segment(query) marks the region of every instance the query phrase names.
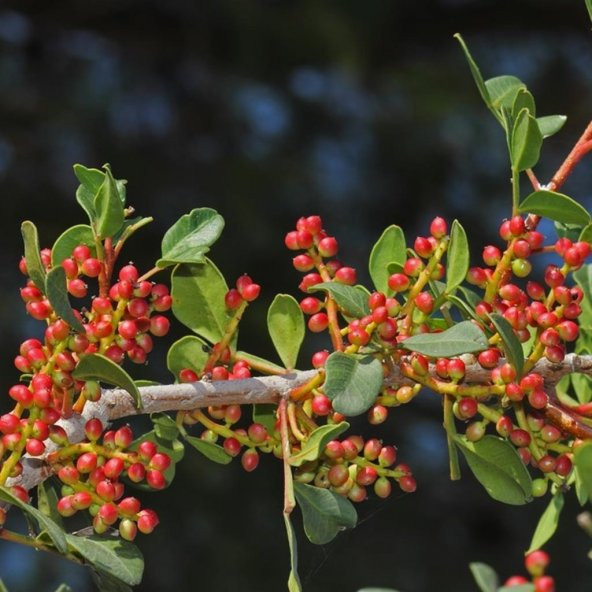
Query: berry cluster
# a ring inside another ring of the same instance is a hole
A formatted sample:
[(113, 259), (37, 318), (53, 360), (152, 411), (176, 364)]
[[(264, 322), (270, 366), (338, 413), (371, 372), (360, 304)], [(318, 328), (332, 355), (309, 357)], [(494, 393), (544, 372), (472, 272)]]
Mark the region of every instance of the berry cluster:
[(128, 425), (115, 430), (104, 431), (104, 427), (98, 419), (90, 419), (85, 426), (86, 441), (71, 445), (64, 442), (64, 446), (49, 455), (48, 460), (53, 466), (63, 484), (57, 510), (62, 516), (70, 517), (80, 510), (87, 510), (93, 518), (93, 527), (96, 533), (102, 534), (119, 520), (119, 534), (126, 540), (134, 540), (138, 530), (145, 534), (151, 533), (158, 523), (158, 518), (154, 510), (142, 509), (139, 500), (133, 497), (124, 497), (124, 484), (120, 479), (124, 477), (133, 483), (145, 482), (151, 488), (157, 490), (164, 488), (166, 484), (164, 473), (172, 461), (166, 453), (158, 452), (156, 444), (149, 440), (140, 441), (135, 450), (129, 450), (134, 437)]
[(524, 576), (516, 575), (512, 576), (505, 581), (504, 586), (511, 588), (532, 582), (534, 585), (534, 592), (555, 592), (555, 585), (554, 578), (544, 574), (550, 562), (549, 554), (542, 550), (537, 550), (527, 554), (524, 561), (527, 572), (531, 575), (531, 580)]

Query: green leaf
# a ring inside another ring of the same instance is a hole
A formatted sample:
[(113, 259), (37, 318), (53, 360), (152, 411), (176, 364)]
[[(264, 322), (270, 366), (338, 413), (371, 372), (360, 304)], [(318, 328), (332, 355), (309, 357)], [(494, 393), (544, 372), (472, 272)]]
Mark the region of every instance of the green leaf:
[(474, 578), (481, 591), (482, 592), (496, 592), (499, 584), (498, 576), (494, 570), (488, 564), (477, 562), (469, 563), (469, 567)]
[(484, 84), (487, 90), (490, 100), (489, 105), (498, 112), (503, 108), (511, 110), (519, 91), (526, 88), (525, 84), (515, 76), (507, 75), (502, 75), (486, 80)]
[(162, 268), (180, 263), (202, 263), (205, 255), (209, 250), (210, 246), (218, 239), (224, 226), (224, 219), (212, 208), (195, 208), (188, 214), (184, 215), (168, 229), (162, 240), (162, 257), (156, 262), (156, 266)]
[(531, 115), (534, 116), (536, 115), (536, 108), (534, 99), (531, 93), (524, 86), (521, 88), (519, 88), (515, 95), (515, 97), (512, 106), (512, 114), (513, 118), (517, 117), (521, 110), (526, 108)]
[(529, 547), (525, 554), (530, 553), (543, 547), (546, 542), (551, 539), (557, 528), (561, 512), (564, 505), (564, 497), (562, 493), (558, 492), (553, 497), (539, 520)]
[(87, 225), (80, 224), (69, 228), (60, 235), (56, 240), (52, 248), (52, 266), (60, 265), (64, 260), (71, 257), (73, 249), (77, 246), (83, 244), (89, 247), (94, 257), (96, 253), (94, 238), (91, 227)]
[(577, 239), (578, 241), (587, 242), (592, 244), (592, 223), (591, 223), (587, 225), (582, 229), (580, 234)]
[(522, 346), (508, 321), (503, 317), (496, 313), (489, 314), (489, 316), (496, 330), (500, 336), (507, 361), (515, 368), (519, 379), (522, 375), (524, 360), (524, 355)]
[(150, 417), (154, 427), (155, 434), (160, 438), (169, 441), (175, 440), (179, 434), (179, 429), (174, 419), (165, 413), (153, 413)]
[(269, 434), (273, 434), (275, 429), (277, 406), (272, 404), (254, 404), (252, 414), (253, 422), (262, 424), (266, 427)]
[(342, 422), (338, 424), (329, 424), (323, 425), (315, 429), (309, 436), (305, 442), (301, 443), (301, 450), (289, 458), (289, 463), (294, 466), (301, 466), (304, 462), (318, 459), (324, 450), (326, 444), (348, 429), (350, 425), (346, 422)]
[(41, 260), (39, 242), (37, 229), (33, 222), (26, 220), (21, 225), (21, 231), (24, 243), (24, 254), (26, 262), (28, 274), (38, 289), (45, 293), (45, 269)]
[(486, 105), (492, 110), (492, 101), (489, 92), (478, 67), (468, 49), (462, 37), (458, 32), (454, 36), (459, 42), (463, 51), (475, 83), (482, 98)]
[(132, 588), (120, 580), (101, 570), (94, 567), (91, 571), (92, 580), (96, 585), (99, 591), (100, 592), (133, 592)]
[(507, 441), (491, 435), (487, 435), (477, 442), (470, 442), (465, 437), (457, 436), (455, 441), (474, 475), (492, 498), (498, 501), (512, 505), (522, 505), (531, 500), (532, 484), (531, 478), (520, 457), (513, 446)]
[(232, 461), (232, 457), (228, 454), (226, 452), (223, 447), (215, 443), (192, 436), (186, 436), (184, 440), (210, 460), (219, 464), (228, 464)]
[(38, 509), (55, 523), (59, 527), (63, 530), (64, 529), (61, 515), (58, 513), (57, 509), (58, 497), (53, 487), (51, 487), (46, 481), (40, 483), (37, 487), (37, 501)]
[(548, 138), (560, 131), (564, 125), (567, 119), (566, 115), (551, 115), (549, 116), (538, 117), (536, 121), (539, 127), (539, 129), (543, 138)]
[(543, 138), (535, 118), (529, 114), (528, 109), (525, 108), (520, 111), (515, 120), (512, 131), (510, 143), (510, 151), (513, 171), (519, 172), (533, 167), (538, 161)]
[(285, 294), (277, 294), (267, 312), (267, 325), (273, 343), (285, 367), (289, 369), (295, 368), (299, 351), (305, 335), (305, 327), (304, 316), (297, 301), (293, 296)]
[(289, 514), (283, 513), (290, 553), (290, 559), (291, 569), (288, 581), (288, 592), (302, 592), (302, 587), (298, 572), (298, 563), (297, 540), (290, 518)]
[(334, 410), (347, 416), (359, 415), (369, 409), (374, 402), (382, 387), (383, 379), (383, 374), (381, 362), (372, 356), (359, 356), (343, 353), (338, 351), (331, 354), (326, 361), (326, 376), (323, 388), (324, 392), (332, 401)]
[(344, 315), (354, 318), (361, 318), (369, 313), (368, 296), (363, 290), (356, 286), (345, 285), (338, 282), (323, 282), (308, 288), (308, 292), (326, 291), (333, 299)]
[(144, 561), (141, 553), (136, 545), (118, 538), (106, 538), (95, 535), (84, 537), (66, 534), (69, 547), (84, 558), (86, 562), (129, 585), (136, 585), (141, 582), (144, 568)]
[(573, 476), (575, 486), (576, 496), (580, 505), (583, 506), (586, 504), (590, 496), (588, 490), (582, 481), (579, 473), (576, 469), (573, 474), (574, 478)]
[(126, 371), (108, 358), (101, 354), (85, 354), (80, 360), (72, 375), (76, 380), (93, 380), (103, 382), (120, 387), (128, 391), (133, 398), (137, 408), (141, 408), (141, 396), (139, 391), (133, 380)]
[(199, 374), (202, 372), (209, 357), (210, 346), (197, 336), (188, 335), (183, 337), (172, 344), (167, 353), (167, 367), (177, 379), (181, 370), (188, 368)]
[(390, 274), (388, 266), (393, 263), (402, 266), (406, 260), (406, 243), (403, 231), (398, 225), (392, 225), (386, 228), (372, 249), (369, 260), (369, 272), (375, 287), (379, 291), (386, 293), (389, 291), (388, 280)]
[(70, 303), (68, 296), (65, 269), (60, 265), (50, 269), (46, 276), (46, 287), (45, 291), (48, 299), (56, 314), (62, 318), (71, 328), (80, 333), (84, 333), (85, 329), (81, 322), (75, 315)]
[(463, 321), (444, 331), (439, 333), (423, 334), (419, 334), (406, 339), (399, 344), (401, 348), (420, 353), (430, 357), (449, 357), (459, 355), (465, 353), (471, 353), (486, 350), (489, 346), (487, 339), (482, 330), (470, 321)]
[(528, 195), (520, 205), (518, 209), (519, 212), (530, 213), (549, 218), (549, 219), (565, 223), (577, 224), (584, 226), (590, 223), (591, 219), (589, 214), (584, 207), (571, 198), (563, 194), (546, 190), (539, 190)]
[(581, 482), (583, 490), (587, 492), (589, 498), (592, 497), (592, 442), (587, 441), (575, 449), (574, 456), (574, 463), (577, 476)]
[(585, 4), (590, 18), (592, 21), (592, 0), (585, 0)]
[(476, 314), (473, 308), (470, 306), (460, 298), (454, 295), (446, 296), (446, 300), (455, 305), (459, 310), (465, 319), (466, 320), (474, 319), (476, 321), (480, 323), (482, 322)]
[(558, 237), (561, 238), (569, 238), (573, 242), (577, 241), (579, 237), (583, 230), (582, 226), (578, 224), (564, 224), (560, 222), (554, 222), (554, 226)]
[(67, 551), (66, 536), (62, 528), (51, 519), (39, 510), (29, 504), (25, 503), (15, 496), (6, 488), (0, 486), (0, 499), (1, 499), (19, 508), (34, 519), (42, 530), (46, 531), (51, 540), (58, 551), (64, 555)]
[(584, 404), (589, 402), (592, 398), (592, 378), (586, 375), (579, 373), (570, 374), (571, 383), (577, 399), (579, 403)]
[(0, 578), (0, 592), (9, 592), (3, 581)]
[(225, 297), (228, 287), (221, 273), (212, 261), (206, 258), (204, 264), (196, 265), (180, 265), (175, 268), (172, 274), (172, 288), (171, 293), (173, 301), (172, 310), (178, 320), (186, 326), (202, 337), (213, 343), (220, 341), (224, 333), (231, 316), (225, 305)]
[(310, 541), (315, 544), (325, 544), (331, 541), (342, 530), (355, 527), (357, 523), (357, 514), (351, 502), (345, 498), (328, 490), (300, 483), (294, 483), (294, 489), (297, 502), (301, 509), (303, 517), (305, 534)]
[(458, 220), (454, 220), (451, 228), (450, 237), (450, 241), (447, 258), (447, 271), (446, 292), (450, 294), (454, 292), (459, 285), (464, 281), (469, 268), (469, 247), (466, 232)]
[(105, 166), (105, 178), (94, 198), (93, 204), (96, 214), (95, 229), (98, 237), (102, 239), (115, 235), (121, 228), (124, 222), (124, 205), (121, 198), (115, 181), (111, 173), (110, 168)]
[(78, 202), (87, 214), (91, 223), (94, 223), (96, 218), (96, 212), (94, 204), (94, 199), (104, 181), (105, 175), (103, 172), (97, 169), (91, 169), (79, 164), (74, 165), (74, 172), (80, 183), (76, 193), (76, 198)]
[[(159, 451), (165, 453), (170, 457), (172, 462), (163, 474), (165, 479), (166, 487), (168, 487), (174, 479), (176, 471), (176, 463), (180, 462), (184, 455), (184, 446), (182, 442), (178, 440), (166, 440), (157, 436), (155, 429), (144, 434), (135, 440), (130, 447), (130, 450), (135, 451), (143, 441), (150, 441), (157, 445)], [(127, 480), (130, 485), (135, 488), (146, 491), (154, 491), (146, 482), (134, 483)]]

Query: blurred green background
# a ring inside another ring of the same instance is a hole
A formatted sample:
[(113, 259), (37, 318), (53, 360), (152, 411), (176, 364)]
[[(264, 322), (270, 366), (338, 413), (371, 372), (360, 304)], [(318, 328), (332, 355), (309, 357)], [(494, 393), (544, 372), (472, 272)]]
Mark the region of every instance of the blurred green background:
[[(342, 260), (358, 268), (360, 280), (368, 281), (366, 262), (372, 245), (388, 223), (403, 225), (409, 239), (425, 232), (434, 214), (460, 218), (470, 237), (477, 263), (481, 245), (496, 241), (496, 225), (509, 213), (510, 191), (506, 151), (502, 133), (481, 102), (453, 34), (462, 31), (486, 77), (511, 73), (523, 79), (535, 95), (539, 114), (565, 113), (570, 117), (562, 133), (546, 142), (537, 174), (547, 181), (590, 118), (592, 90), (592, 35), (583, 2), (465, 0), (397, 1), (239, 0), (212, 2), (125, 0), (43, 2), (23, 0), (0, 4), (0, 180), (1, 388), (4, 392), (17, 378), (11, 361), (22, 339), (41, 335), (41, 325), (26, 316), (19, 295), (20, 220), (31, 219), (38, 225), (42, 244), (49, 246), (66, 226), (85, 220), (74, 199), (76, 183), (70, 166), (77, 161), (95, 167), (109, 161), (116, 176), (128, 179), (128, 201), (140, 214), (155, 216), (155, 222), (131, 242), (126, 258), (148, 269), (158, 255), (161, 235), (172, 222), (195, 206), (214, 206), (226, 219), (227, 227), (211, 255), (230, 281), (248, 271), (264, 288), (242, 326), (241, 349), (273, 357), (264, 322), (267, 307), (277, 291), (297, 294), (298, 277), (282, 239), (300, 215), (321, 214), (327, 230), (340, 239)], [(363, 586), (390, 586), (405, 592), (476, 590), (468, 570), (468, 561), (488, 561), (505, 577), (522, 570), (521, 559), (546, 500), (519, 509), (494, 503), (468, 473), (461, 483), (450, 483), (438, 400), (427, 393), (409, 408), (394, 410), (378, 434), (399, 446), (399, 458), (412, 466), (420, 486), (413, 496), (395, 492), (387, 502), (373, 499), (359, 506), (360, 525), (324, 547), (312, 547), (300, 535), (300, 572), (307, 592), (354, 591)], [(155, 534), (137, 539), (147, 559), (142, 591), (259, 592), (284, 590), (289, 567), (281, 514), (282, 492), (280, 464), (267, 457), (255, 473), (247, 475), (237, 466), (217, 467), (188, 450), (172, 489), (142, 498), (162, 516)], [(63, 580), (77, 591), (94, 590), (86, 571), (61, 560), (4, 543), (0, 544), (0, 575), (12, 591), (50, 592)], [(588, 549), (592, 543), (575, 525), (576, 507), (571, 500), (550, 550), (559, 591), (592, 590)], [(592, 199), (592, 169), (589, 161), (578, 168), (564, 190), (590, 207)], [(168, 381), (162, 345), (138, 375)], [(315, 341), (302, 354), (300, 366), (306, 368), (310, 353), (326, 342)], [(369, 432), (359, 420), (353, 429)]]

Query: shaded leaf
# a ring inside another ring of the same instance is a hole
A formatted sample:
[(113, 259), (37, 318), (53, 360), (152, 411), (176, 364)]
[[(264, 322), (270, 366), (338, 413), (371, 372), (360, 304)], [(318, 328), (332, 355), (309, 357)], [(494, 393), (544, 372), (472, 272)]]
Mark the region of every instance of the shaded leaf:
[(335, 282), (323, 282), (308, 288), (308, 292), (326, 291), (334, 300), (344, 315), (355, 318), (361, 318), (369, 313), (368, 296), (366, 292), (357, 286), (352, 286)]
[(308, 436), (307, 440), (301, 443), (301, 450), (289, 458), (289, 463), (294, 466), (301, 466), (304, 462), (318, 459), (324, 450), (326, 445), (329, 441), (334, 439), (349, 428), (348, 422), (342, 422), (338, 424), (326, 424), (317, 428)]
[(167, 367), (178, 380), (180, 370), (188, 368), (199, 374), (201, 374), (209, 357), (210, 346), (197, 336), (189, 335), (183, 337), (172, 344), (167, 353)]
[(514, 122), (510, 143), (510, 151), (512, 167), (517, 173), (533, 167), (538, 161), (543, 139), (536, 120), (528, 111), (528, 109), (522, 109), (517, 116)]
[(592, 442), (588, 441), (574, 449), (574, 464), (577, 476), (582, 484), (582, 489), (587, 492), (588, 498), (592, 498)]
[(24, 253), (28, 274), (38, 289), (45, 293), (45, 269), (41, 260), (39, 242), (37, 229), (33, 222), (26, 220), (21, 225), (21, 231), (24, 243)]
[(524, 360), (524, 355), (522, 345), (508, 321), (503, 317), (496, 313), (489, 314), (489, 316), (496, 330), (499, 334), (502, 340), (502, 344), (507, 361), (514, 367), (519, 379), (522, 375)]
[(488, 348), (489, 345), (486, 337), (482, 330), (470, 321), (463, 321), (444, 331), (439, 333), (423, 334), (419, 334), (404, 340), (399, 345), (401, 348), (420, 353), (430, 357), (449, 357), (459, 355), (465, 353), (471, 353), (481, 351)]
[(549, 219), (565, 223), (578, 224), (585, 227), (590, 221), (590, 215), (584, 207), (571, 198), (563, 194), (546, 190), (539, 190), (528, 195), (520, 205), (518, 209), (519, 212), (530, 213), (549, 218)]
[(64, 268), (60, 265), (50, 269), (46, 276), (46, 287), (45, 291), (48, 299), (56, 314), (60, 317), (74, 330), (80, 333), (85, 333), (85, 329), (81, 321), (76, 317), (72, 308), (68, 297), (66, 275)]
[(62, 530), (64, 529), (61, 515), (58, 513), (57, 508), (58, 499), (55, 489), (45, 481), (37, 485), (37, 501), (38, 509), (57, 524)]
[(543, 138), (547, 138), (557, 133), (564, 125), (567, 119), (566, 115), (551, 115), (549, 116), (538, 117), (536, 121), (539, 127), (539, 129)]
[(89, 247), (93, 256), (95, 256), (96, 252), (93, 233), (91, 227), (87, 225), (80, 224), (69, 228), (60, 235), (56, 240), (52, 248), (52, 266), (56, 266), (66, 259), (71, 257), (73, 249), (77, 246), (83, 244)]
[(144, 561), (141, 553), (137, 546), (119, 538), (108, 538), (95, 535), (84, 537), (66, 534), (68, 546), (82, 557), (89, 564), (131, 586), (141, 583), (144, 567)]
[(215, 443), (192, 436), (186, 436), (184, 440), (210, 460), (219, 464), (228, 464), (232, 461), (232, 457), (228, 454), (226, 452), (223, 447)]
[(331, 541), (342, 530), (355, 527), (357, 523), (357, 513), (351, 502), (345, 498), (328, 490), (300, 483), (294, 483), (294, 490), (298, 504), (302, 510), (305, 534), (310, 541), (315, 544), (325, 544)]
[(386, 293), (389, 291), (388, 283), (388, 279), (391, 274), (396, 272), (389, 270), (389, 265), (394, 264), (402, 267), (406, 260), (406, 243), (403, 231), (398, 225), (392, 225), (386, 228), (372, 249), (369, 260), (369, 272), (376, 290)]
[(290, 553), (290, 559), (291, 569), (288, 581), (288, 588), (289, 592), (302, 592), (302, 587), (298, 572), (298, 563), (297, 540), (290, 518), (289, 514), (283, 513)]
[(491, 98), (488, 90), (479, 69), (462, 37), (458, 32), (454, 36), (459, 42), (469, 66), (472, 75), (475, 83), (482, 98), (486, 105), (491, 109)]
[(512, 106), (512, 115), (515, 119), (522, 109), (527, 109), (528, 111), (533, 117), (536, 116), (536, 108), (534, 99), (531, 93), (524, 86), (518, 89), (515, 95), (514, 100)]
[(102, 354), (87, 354), (82, 357), (71, 375), (78, 380), (93, 380), (103, 382), (123, 388), (133, 397), (136, 407), (141, 409), (141, 396), (139, 391), (133, 380), (126, 371), (114, 362)]
[(592, 0), (585, 0), (585, 4), (590, 18), (592, 21)]
[(172, 285), (171, 293), (173, 301), (172, 310), (178, 320), (197, 334), (213, 343), (220, 341), (224, 333), (231, 316), (225, 305), (225, 297), (228, 287), (221, 273), (212, 261), (206, 258), (204, 264), (196, 265), (180, 265), (174, 268), (171, 281)]
[(531, 478), (520, 457), (513, 446), (507, 441), (494, 436), (487, 435), (477, 442), (470, 442), (465, 437), (457, 436), (455, 441), (466, 460), (472, 472), (493, 499), (512, 505), (522, 505), (531, 500), (532, 484)]
[(474, 578), (481, 591), (482, 592), (497, 592), (497, 590), (499, 583), (498, 577), (495, 571), (488, 564), (477, 562), (469, 563), (469, 567)]
[(363, 413), (371, 407), (382, 387), (383, 377), (382, 365), (379, 360), (371, 356), (361, 356), (346, 354), (338, 351), (331, 354), (326, 361), (326, 376), (323, 390), (332, 402), (334, 410), (347, 416), (354, 416)]
[(97, 585), (99, 592), (133, 592), (131, 587), (130, 587), (122, 581), (95, 567), (91, 570), (92, 580)]
[(573, 242), (577, 241), (580, 235), (583, 230), (582, 226), (578, 224), (565, 224), (555, 221), (554, 225), (558, 238), (569, 238)]
[(587, 225), (581, 230), (581, 232), (579, 236), (578, 236), (576, 240), (591, 243), (592, 245), (592, 223), (591, 223)]
[(33, 518), (42, 530), (46, 531), (51, 540), (58, 551), (63, 554), (67, 553), (66, 535), (60, 526), (49, 517), (36, 508), (22, 501), (11, 493), (8, 489), (0, 486), (0, 499), (1, 499), (19, 508), (24, 512)]
[(552, 498), (549, 504), (541, 516), (534, 533), (529, 548), (526, 552), (526, 554), (543, 547), (546, 542), (551, 539), (557, 528), (561, 512), (564, 505), (564, 497), (562, 493), (558, 491)]
[(179, 434), (179, 429), (174, 419), (165, 413), (152, 413), (150, 417), (154, 427), (154, 431), (157, 437), (169, 441), (175, 440)]
[(118, 188), (109, 168), (105, 166), (105, 175), (104, 180), (94, 198), (93, 204), (96, 213), (95, 228), (97, 235), (102, 239), (115, 235), (122, 228), (124, 221), (124, 206)]
[(92, 225), (95, 221), (97, 216), (94, 204), (95, 197), (104, 181), (105, 175), (103, 172), (97, 169), (91, 169), (79, 164), (74, 164), (74, 172), (80, 184), (76, 192), (76, 198), (78, 202), (87, 214)]
[(213, 209), (205, 207), (194, 209), (188, 214), (181, 216), (177, 222), (167, 230), (162, 240), (161, 257), (156, 263), (157, 267), (162, 268), (180, 263), (201, 263), (210, 246), (219, 238), (224, 226), (224, 219)]
[(299, 351), (305, 335), (305, 325), (304, 316), (297, 301), (293, 296), (285, 294), (277, 294), (268, 310), (267, 321), (268, 330), (275, 348), (285, 367), (289, 369), (295, 368)]
[(447, 269), (446, 292), (450, 294), (454, 292), (459, 285), (464, 281), (469, 268), (469, 247), (466, 232), (458, 220), (454, 220), (451, 228), (450, 237), (450, 241), (447, 258)]

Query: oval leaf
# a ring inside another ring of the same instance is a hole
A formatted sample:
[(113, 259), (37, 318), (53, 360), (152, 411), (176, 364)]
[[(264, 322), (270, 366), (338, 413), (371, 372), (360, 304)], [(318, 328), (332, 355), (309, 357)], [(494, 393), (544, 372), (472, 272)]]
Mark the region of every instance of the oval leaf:
[(15, 496), (6, 488), (0, 486), (0, 499), (1, 499), (17, 507), (32, 517), (37, 523), (42, 530), (46, 531), (57, 550), (64, 554), (67, 552), (67, 546), (65, 533), (58, 524), (39, 510), (29, 504), (25, 503)]
[(136, 545), (118, 538), (108, 538), (95, 535), (84, 537), (68, 534), (66, 537), (68, 545), (71, 549), (84, 558), (85, 562), (111, 575), (129, 585), (136, 585), (141, 582), (144, 568), (144, 562), (142, 554)]
[(294, 490), (297, 502), (302, 511), (305, 534), (310, 541), (315, 544), (325, 544), (331, 541), (342, 530), (355, 527), (357, 523), (357, 514), (351, 502), (345, 498), (328, 490), (300, 483), (294, 483)]
[(128, 391), (133, 398), (137, 408), (141, 408), (141, 396), (139, 390), (132, 379), (126, 371), (108, 358), (100, 354), (87, 354), (82, 357), (71, 375), (78, 380), (93, 380), (103, 382), (120, 387)]
[(338, 351), (333, 353), (328, 357), (325, 368), (326, 376), (323, 388), (324, 392), (332, 401), (334, 410), (347, 416), (354, 416), (363, 413), (371, 407), (382, 387), (383, 379), (383, 372), (381, 362), (372, 356), (361, 356), (349, 355)]
[(169, 441), (175, 440), (179, 434), (179, 428), (176, 423), (175, 420), (165, 413), (153, 413), (150, 417), (154, 427), (154, 431), (158, 438)]
[(469, 247), (466, 232), (460, 223), (454, 219), (451, 229), (450, 236), (450, 244), (448, 249), (447, 262), (447, 271), (446, 292), (449, 294), (453, 293), (458, 286), (464, 281), (469, 268)]
[(420, 353), (430, 357), (449, 357), (459, 355), (465, 353), (471, 353), (486, 350), (489, 346), (487, 339), (482, 330), (470, 321), (463, 321), (444, 331), (439, 333), (421, 334), (406, 339), (399, 344), (401, 348)]
[(290, 553), (290, 559), (291, 569), (288, 581), (288, 592), (302, 592), (302, 587), (298, 572), (298, 563), (297, 540), (290, 518), (290, 514), (284, 513), (283, 515), (287, 534)]
[(469, 567), (476, 582), (482, 592), (497, 592), (497, 590), (499, 583), (498, 577), (495, 571), (488, 564), (477, 562), (469, 563)]
[(369, 272), (376, 289), (385, 293), (389, 292), (388, 281), (390, 273), (388, 268), (389, 264), (394, 264), (402, 266), (406, 260), (406, 240), (402, 229), (396, 225), (392, 225), (386, 228), (372, 249), (369, 260)]
[(45, 293), (45, 269), (41, 260), (37, 228), (32, 222), (27, 220), (21, 224), (21, 231), (24, 243), (24, 254), (26, 262), (28, 274), (35, 284), (38, 289)]
[(524, 355), (522, 346), (508, 321), (503, 317), (495, 312), (489, 315), (496, 330), (499, 334), (501, 338), (504, 351), (507, 360), (515, 369), (519, 379), (522, 375), (524, 360)]
[(369, 314), (368, 295), (366, 291), (360, 287), (343, 284), (336, 282), (323, 282), (308, 288), (308, 292), (326, 291), (336, 303), (345, 316), (358, 319)]
[(497, 437), (488, 435), (476, 442), (470, 442), (465, 437), (457, 436), (455, 441), (474, 475), (493, 499), (512, 505), (522, 505), (531, 500), (532, 484), (531, 478), (520, 457), (513, 446), (508, 442)]
[(557, 133), (564, 125), (567, 119), (566, 115), (550, 115), (550, 116), (537, 117), (537, 122), (540, 131), (543, 138), (549, 137)]
[(274, 299), (267, 313), (267, 325), (273, 343), (283, 364), (287, 369), (291, 369), (295, 368), (300, 347), (304, 339), (305, 333), (305, 325), (303, 312), (295, 298), (290, 295), (284, 294), (278, 294)]
[(484, 83), (490, 98), (490, 106), (498, 112), (503, 108), (508, 109), (512, 109), (514, 103), (519, 91), (526, 88), (525, 84), (521, 80), (514, 76), (508, 75), (503, 75), (488, 79)]
[(37, 487), (37, 504), (40, 511), (56, 523), (57, 526), (64, 529), (63, 524), (62, 517), (57, 510), (58, 497), (54, 488), (46, 482), (41, 482)]
[(543, 139), (535, 118), (529, 113), (528, 109), (523, 108), (517, 116), (515, 120), (512, 132), (510, 144), (510, 151), (513, 171), (519, 172), (533, 167), (538, 161)]
[(181, 370), (188, 368), (200, 375), (209, 357), (210, 346), (199, 337), (190, 335), (183, 337), (172, 344), (167, 353), (167, 366), (177, 380)]
[(94, 199), (104, 181), (105, 175), (103, 172), (97, 169), (91, 169), (79, 164), (74, 165), (74, 172), (80, 184), (76, 192), (76, 198), (79, 204), (87, 214), (91, 223), (94, 223), (96, 219), (96, 212), (94, 204)]
[(73, 249), (77, 246), (83, 244), (89, 247), (93, 256), (96, 252), (93, 233), (91, 227), (87, 225), (80, 224), (69, 228), (61, 234), (55, 242), (52, 248), (52, 266), (60, 265), (65, 259), (71, 257)]
[(462, 37), (458, 32), (454, 36), (459, 42), (469, 66), (472, 76), (482, 98), (486, 105), (491, 109), (492, 107), (491, 97), (477, 65), (469, 51)]
[(172, 274), (172, 286), (171, 293), (173, 301), (172, 310), (178, 320), (199, 335), (213, 343), (220, 341), (231, 317), (226, 308), (224, 300), (228, 287), (221, 273), (212, 261), (206, 258), (204, 264), (188, 265), (183, 264), (176, 267)]
[(564, 497), (562, 493), (558, 491), (553, 497), (539, 520), (529, 547), (525, 554), (530, 553), (541, 548), (547, 541), (551, 539), (557, 528), (560, 516), (564, 503)]
[(47, 274), (46, 279), (46, 294), (48, 299), (56, 314), (62, 318), (71, 328), (80, 333), (84, 333), (85, 329), (81, 322), (75, 315), (70, 303), (67, 290), (66, 275), (65, 271), (60, 264), (50, 270)]
[(591, 220), (590, 215), (584, 207), (571, 198), (563, 194), (546, 190), (539, 190), (528, 195), (520, 205), (518, 209), (519, 212), (536, 214), (550, 219), (568, 224), (578, 224), (585, 227)]
[(515, 119), (522, 109), (527, 109), (532, 116), (536, 116), (536, 108), (534, 99), (532, 95), (525, 87), (521, 87), (515, 95), (515, 97), (512, 106), (512, 115)]
[(105, 177), (94, 199), (93, 203), (96, 214), (96, 233), (102, 239), (113, 236), (122, 228), (124, 221), (124, 206), (116, 183), (109, 168), (105, 166)]
[(210, 247), (219, 237), (224, 226), (224, 219), (212, 208), (198, 208), (193, 210), (188, 214), (184, 215), (172, 226), (166, 232), (162, 241), (162, 256), (156, 263), (157, 267), (162, 268), (180, 263), (203, 263), (204, 254), (208, 252)]
[(296, 466), (300, 466), (305, 462), (315, 460), (319, 458), (328, 442), (334, 439), (349, 428), (348, 422), (342, 422), (338, 424), (326, 424), (315, 429), (309, 436), (307, 440), (303, 443), (300, 451), (289, 458), (289, 464)]
[(232, 461), (232, 457), (228, 454), (226, 452), (223, 447), (215, 443), (192, 436), (186, 436), (184, 440), (209, 459), (219, 464), (228, 464)]

